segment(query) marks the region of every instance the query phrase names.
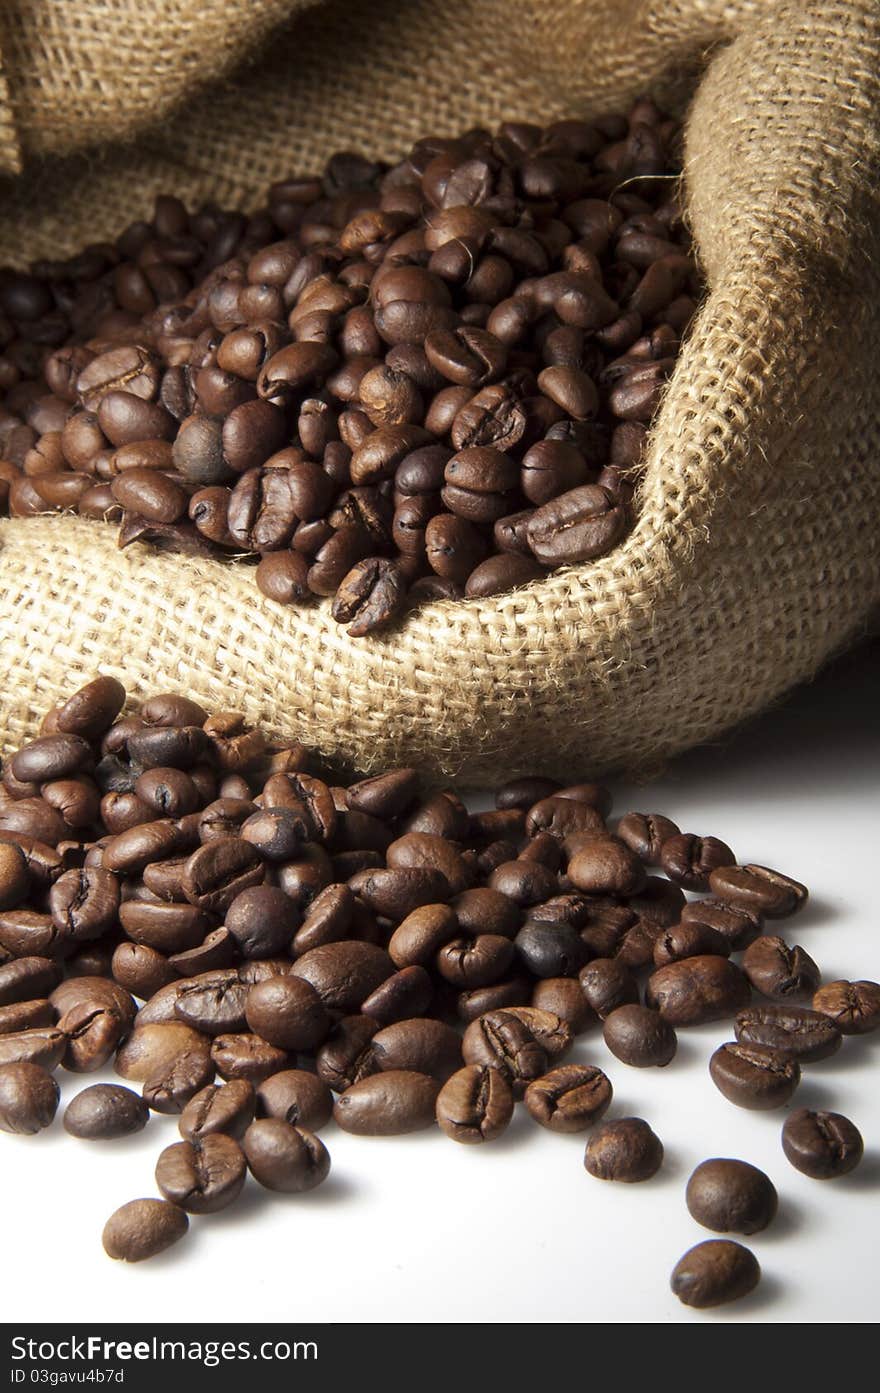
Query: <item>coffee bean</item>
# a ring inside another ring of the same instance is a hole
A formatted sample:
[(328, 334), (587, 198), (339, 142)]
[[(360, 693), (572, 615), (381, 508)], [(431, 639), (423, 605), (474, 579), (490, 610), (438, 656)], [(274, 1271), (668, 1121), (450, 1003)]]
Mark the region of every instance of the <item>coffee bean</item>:
[(461, 1066), (461, 1041), (457, 1032), (440, 1021), (414, 1018), (389, 1025), (378, 1031), (371, 1041), (373, 1059), (380, 1070), (409, 1071), (428, 1075), (443, 1083)]
[(357, 1011), (363, 1002), (395, 969), (387, 953), (376, 945), (344, 940), (313, 949), (297, 960), (293, 968), (293, 974), (311, 984), (327, 1009), (343, 1012)]
[(128, 1034), (135, 1021), (137, 1010), (131, 995), (117, 983), (104, 977), (83, 975), (68, 977), (53, 988), (49, 997), (50, 1003), (59, 1018), (79, 1009), (93, 1010), (103, 1008), (118, 1015), (123, 1023), (124, 1033)]
[(841, 1114), (799, 1108), (790, 1114), (782, 1127), (782, 1146), (788, 1160), (797, 1170), (812, 1178), (824, 1180), (847, 1174), (859, 1164), (863, 1155), (863, 1141), (860, 1133), (851, 1121)]
[(434, 986), (428, 973), (423, 967), (415, 965), (405, 968), (389, 977), (362, 1003), (361, 1010), (365, 1015), (370, 1016), (383, 1026), (426, 1013), (434, 994)]
[(60, 1096), (58, 1085), (46, 1068), (35, 1062), (0, 1062), (0, 1131), (32, 1135), (48, 1127), (54, 1119)]
[(213, 1072), (210, 1041), (206, 1036), (181, 1023), (139, 1025), (119, 1052), (116, 1059), (116, 1070), (124, 1078), (141, 1082), (144, 1099), (153, 1110), (166, 1113), (179, 1113), (192, 1096), (210, 1082)]
[(577, 930), (564, 923), (546, 923), (528, 920), (516, 936), (515, 945), (520, 962), (535, 976), (541, 978), (566, 977), (574, 976), (590, 957), (589, 950)]
[(741, 1160), (719, 1159), (706, 1160), (696, 1167), (687, 1184), (686, 1203), (691, 1216), (705, 1227), (721, 1233), (733, 1232), (751, 1234), (762, 1230), (771, 1223), (777, 1213), (778, 1199), (776, 1189), (764, 1172)]
[(187, 899), (201, 908), (214, 913), (228, 911), (234, 900), (245, 890), (261, 883), (265, 873), (259, 853), (248, 843), (237, 837), (220, 837), (202, 846), (189, 857), (182, 878), (182, 886)]
[(664, 1152), (662, 1144), (644, 1119), (626, 1118), (615, 1122), (605, 1123), (593, 1133), (587, 1145), (584, 1164), (589, 1174), (599, 1179), (635, 1183), (650, 1179), (661, 1168)]
[(95, 868), (81, 868), (64, 872), (52, 886), (49, 896), (49, 909), (56, 928), (68, 938), (77, 941), (85, 941), (99, 937), (114, 925), (119, 909), (119, 888), (117, 880), (110, 872)]
[(868, 1033), (880, 1027), (880, 984), (868, 980), (852, 982), (841, 980), (823, 985), (815, 993), (812, 1000), (813, 1009), (830, 1018), (843, 1035), (855, 1035)]
[(243, 1032), (232, 1034), (222, 1034), (215, 1037), (211, 1045), (211, 1060), (220, 1076), (226, 1080), (243, 1079), (255, 1085), (271, 1075), (285, 1069), (291, 1061), (287, 1052), (276, 1047), (254, 1034)]
[(680, 833), (665, 840), (660, 847), (660, 866), (670, 879), (688, 889), (697, 891), (709, 889), (709, 876), (715, 868), (735, 865), (736, 858), (730, 848), (724, 843), (713, 837), (701, 838), (689, 833)]
[(477, 1144), (495, 1139), (502, 1134), (511, 1121), (514, 1110), (514, 1100), (510, 1086), (502, 1073), (488, 1066), (468, 1065), (452, 1074), (439, 1092), (436, 1102), (436, 1119), (441, 1129), (452, 1139), (465, 1144)]
[(0, 964), (0, 1007), (43, 996), (49, 996), (58, 985), (62, 976), (62, 969), (55, 961), (41, 957), (30, 956)]
[(404, 1134), (431, 1126), (435, 1120), (435, 1107), (440, 1088), (438, 1081), (424, 1074), (408, 1070), (390, 1070), (361, 1079), (340, 1095), (334, 1106), (334, 1119), (343, 1130), (365, 1136), (384, 1136)]
[[(272, 885), (253, 885), (238, 892), (227, 906), (224, 923), (227, 930), (232, 936), (239, 950), (245, 958), (265, 959), (289, 949), (300, 922), (300, 916), (296, 906), (284, 891)], [(228, 839), (232, 845), (250, 846), (240, 839)]]
[(248, 990), (233, 967), (196, 974), (178, 986), (175, 996), (174, 1011), (177, 1018), (201, 1033), (211, 1036), (245, 1028), (245, 1006)]
[(688, 902), (681, 910), (682, 923), (701, 925), (723, 936), (728, 943), (731, 951), (735, 952), (748, 947), (762, 932), (763, 918), (759, 912), (728, 904), (718, 899), (709, 898)]
[(142, 1130), (149, 1120), (149, 1109), (143, 1099), (131, 1090), (117, 1084), (95, 1084), (79, 1092), (66, 1107), (63, 1120), (64, 1128), (70, 1135), (87, 1140), (109, 1140), (131, 1135)]
[(731, 950), (728, 941), (719, 933), (707, 925), (695, 922), (682, 922), (660, 932), (653, 943), (653, 961), (655, 966), (660, 968), (672, 963), (699, 956), (729, 956)]
[(533, 989), (530, 1004), (538, 1009), (547, 1011), (560, 1017), (570, 1028), (574, 1035), (580, 1034), (595, 1022), (596, 1014), (588, 1003), (577, 978), (559, 977), (552, 977), (537, 981)]
[(531, 549), (538, 561), (547, 566), (567, 565), (594, 559), (610, 551), (623, 535), (627, 525), (626, 511), (607, 490), (597, 485), (587, 484), (573, 489), (537, 509), (526, 529), (527, 538)]
[(660, 865), (662, 844), (679, 835), (679, 829), (670, 819), (658, 814), (628, 813), (617, 823), (616, 836), (622, 841), (646, 864)]
[(622, 1006), (637, 1003), (639, 998), (638, 984), (627, 965), (618, 959), (596, 958), (579, 972), (580, 986), (588, 1005), (602, 1021), (612, 1012)]
[(166, 1147), (158, 1158), (155, 1174), (157, 1186), (167, 1200), (189, 1213), (198, 1214), (215, 1213), (225, 1208), (237, 1198), (243, 1186), (246, 1172), (245, 1156), (237, 1141), (225, 1134), (218, 1132), (201, 1136), (197, 1141), (184, 1140)]
[(498, 1069), (520, 1092), (526, 1084), (545, 1074), (549, 1060), (548, 1052), (527, 1024), (508, 1010), (489, 1011), (471, 1023), (466, 1029), (462, 1042), (462, 1054), (466, 1063), (485, 1065)]
[(181, 1136), (186, 1140), (194, 1143), (213, 1135), (221, 1133), (240, 1140), (253, 1118), (256, 1104), (256, 1095), (253, 1085), (245, 1079), (234, 1079), (221, 1085), (211, 1084), (198, 1092), (187, 1102), (180, 1116), (178, 1124)]
[(645, 873), (641, 860), (618, 838), (595, 836), (584, 842), (572, 856), (568, 868), (568, 876), (576, 888), (590, 895), (603, 895), (626, 896), (637, 893), (645, 883)]
[(26, 857), (22, 849), (14, 844), (0, 842), (0, 910), (10, 908), (21, 903), (27, 897), (30, 885), (30, 879)]
[(665, 1066), (671, 1062), (676, 1053), (677, 1041), (674, 1030), (657, 1011), (635, 1004), (628, 1004), (617, 1007), (605, 1017), (603, 1035), (606, 1044), (613, 1054), (625, 1063), (638, 1067)]
[(838, 1051), (842, 1043), (841, 1032), (833, 1021), (819, 1012), (795, 1005), (777, 1006), (749, 1006), (735, 1016), (734, 1026), (737, 1042), (748, 1045), (757, 1045), (784, 1053), (803, 1063), (813, 1062), (829, 1057)]
[(731, 1042), (720, 1046), (710, 1059), (710, 1074), (719, 1091), (732, 1102), (742, 1107), (754, 1110), (765, 1110), (785, 1106), (795, 1091), (800, 1079), (800, 1069), (797, 1061), (789, 1055), (764, 1047)]
[(804, 906), (809, 895), (806, 887), (776, 871), (758, 865), (726, 865), (713, 870), (709, 876), (709, 886), (713, 894), (723, 901), (747, 910), (755, 911), (769, 918), (786, 917)]
[(159, 1254), (185, 1235), (190, 1224), (184, 1210), (164, 1200), (150, 1199), (137, 1199), (122, 1205), (108, 1220), (103, 1231), (102, 1240), (105, 1251), (112, 1258), (129, 1262), (141, 1261)]
[(61, 1061), (67, 1046), (67, 1037), (61, 1030), (53, 1026), (26, 1029), (0, 1036), (0, 1066), (22, 1063), (29, 1063), (42, 1066), (50, 1070), (55, 1068)]
[(331, 1022), (318, 993), (310, 983), (295, 976), (288, 975), (268, 978), (252, 986), (247, 994), (245, 1009), (247, 1023), (251, 1030), (269, 1043), (283, 1050), (302, 1050), (311, 1052), (327, 1037)]
[(748, 980), (738, 968), (724, 957), (702, 955), (667, 965), (654, 972), (648, 980), (645, 999), (647, 1005), (658, 1010), (663, 1018), (672, 1026), (696, 1025), (732, 1016), (747, 1003), (750, 995)]
[(748, 1249), (731, 1240), (709, 1240), (692, 1247), (676, 1264), (671, 1277), (671, 1289), (685, 1305), (701, 1309), (717, 1306), (747, 1296), (759, 1283), (761, 1272), (758, 1261)]
[(13, 756), (10, 766), (14, 777), (22, 783), (32, 782), (41, 783), (74, 776), (91, 761), (91, 750), (87, 741), (76, 735), (60, 735), (41, 736), (24, 747)]
[(312, 1132), (275, 1117), (267, 1117), (252, 1122), (244, 1135), (243, 1146), (248, 1167), (255, 1179), (265, 1188), (286, 1193), (304, 1193), (316, 1187), (326, 1179), (330, 1169), (330, 1157), (324, 1144)]
[(380, 1028), (378, 1022), (362, 1015), (354, 1015), (341, 1018), (316, 1054), (316, 1070), (320, 1079), (337, 1092), (343, 1092), (360, 1080), (378, 1072), (378, 1065), (372, 1047), (372, 1040)]
[(0, 1034), (4, 1035), (40, 1026), (52, 1026), (55, 1022), (56, 1014), (50, 1002), (46, 999), (38, 999), (0, 1007)]
[(549, 1130), (566, 1133), (580, 1132), (599, 1120), (606, 1113), (612, 1098), (612, 1086), (606, 1075), (596, 1067), (571, 1064), (553, 1069), (542, 1077), (528, 1084), (523, 1095), (526, 1108), (534, 1119)]
[(752, 987), (762, 995), (772, 1000), (785, 1001), (793, 998), (813, 995), (819, 985), (820, 975), (818, 967), (805, 951), (798, 946), (791, 948), (780, 938), (775, 936), (760, 936), (748, 947), (743, 955), (742, 966)]
[(126, 1024), (119, 1012), (111, 1006), (103, 1006), (90, 1003), (84, 1003), (72, 1008), (59, 1019), (58, 1028), (67, 1040), (62, 1057), (64, 1068), (76, 1073), (89, 1073), (101, 1068), (110, 1061), (127, 1030)]
[(332, 1116), (333, 1100), (329, 1086), (314, 1075), (303, 1070), (292, 1069), (279, 1072), (262, 1081), (257, 1089), (257, 1105), (261, 1117), (279, 1118), (292, 1125), (314, 1132), (327, 1124)]

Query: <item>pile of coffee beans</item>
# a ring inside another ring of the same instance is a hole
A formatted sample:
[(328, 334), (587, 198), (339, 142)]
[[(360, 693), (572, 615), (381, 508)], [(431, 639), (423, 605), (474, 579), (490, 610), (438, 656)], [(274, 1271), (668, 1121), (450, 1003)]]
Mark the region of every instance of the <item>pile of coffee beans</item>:
[(333, 595), (332, 615), (356, 637), (388, 624), (419, 599), (490, 595), (610, 551), (629, 530), (646, 432), (695, 309), (700, 283), (678, 199), (678, 127), (643, 99), (623, 117), (470, 130), (458, 139), (427, 137), (391, 168), (346, 152), (332, 156), (320, 177), (289, 179), (270, 188), (267, 206), (249, 217), (208, 204), (191, 214), (176, 197), (158, 197), (151, 222), (135, 222), (113, 243), (93, 244), (72, 259), (35, 263), (27, 273), (0, 268), (0, 500), (16, 518), (61, 510), (121, 523), (118, 543), (149, 542), (163, 550), (252, 559), (263, 595), (284, 604)]
[[(62, 1119), (70, 1136), (103, 1142), (139, 1132), (156, 1113), (176, 1116), (181, 1139), (161, 1151), (155, 1170), (160, 1198), (137, 1198), (110, 1217), (103, 1240), (110, 1256), (137, 1262), (185, 1235), (190, 1219), (234, 1204), (249, 1176), (271, 1191), (305, 1193), (326, 1179), (331, 1159), (318, 1133), (332, 1118), (343, 1132), (386, 1137), (433, 1126), (463, 1145), (483, 1145), (505, 1133), (519, 1100), (538, 1125), (557, 1133), (587, 1133), (585, 1170), (602, 1181), (643, 1182), (663, 1167), (664, 1147), (646, 1119), (612, 1115), (613, 1083), (596, 1065), (564, 1062), (576, 1036), (601, 1028), (610, 1052), (630, 1068), (673, 1067), (679, 1028), (715, 1021), (733, 1022), (708, 1067), (721, 1093), (742, 1108), (778, 1109), (795, 1095), (802, 1069), (839, 1049), (845, 1037), (880, 1027), (880, 984), (868, 981), (825, 982), (804, 950), (763, 929), (805, 905), (807, 889), (778, 871), (738, 861), (724, 841), (683, 831), (659, 814), (630, 813), (610, 823), (611, 796), (603, 786), (524, 776), (498, 789), (495, 809), (471, 814), (452, 790), (422, 791), (416, 770), (401, 768), (343, 785), (299, 744), (273, 745), (234, 712), (209, 713), (184, 695), (157, 695), (123, 716), (124, 688), (102, 675), (49, 711), (38, 737), (4, 761), (0, 786), (0, 1129), (33, 1134), (52, 1124), (59, 1102), (58, 1067), (86, 1076), (112, 1063), (126, 1084), (94, 1082), (71, 1099)], [(738, 1158), (711, 1158), (696, 1169), (686, 1191), (694, 1220), (717, 1233), (755, 1234), (773, 1221), (778, 1197), (769, 1177)], [(821, 1180), (843, 1175), (859, 1164), (863, 1139), (847, 1117), (800, 1108), (785, 1120), (781, 1149), (795, 1168)], [(672, 1288), (688, 1305), (710, 1306), (748, 1293), (760, 1279), (756, 1258), (736, 1241), (724, 1237), (697, 1245), (675, 1267)]]

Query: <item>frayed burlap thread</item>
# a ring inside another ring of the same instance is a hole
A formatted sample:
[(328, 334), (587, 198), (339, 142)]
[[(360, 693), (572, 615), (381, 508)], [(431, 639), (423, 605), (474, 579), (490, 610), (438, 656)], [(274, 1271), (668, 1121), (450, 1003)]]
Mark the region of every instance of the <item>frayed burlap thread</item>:
[[(670, 384), (652, 435), (636, 528), (611, 555), (491, 600), (426, 605), (385, 638), (351, 641), (323, 605), (301, 610), (273, 607), (255, 591), (252, 568), (115, 548), (113, 529), (65, 517), (0, 523), (0, 648), (7, 663), (0, 718), (9, 746), (33, 732), (39, 711), (98, 669), (123, 676), (136, 697), (161, 687), (189, 691), (215, 707), (236, 707), (280, 735), (295, 735), (337, 760), (372, 768), (399, 762), (425, 764), (441, 777), (490, 780), (539, 765), (559, 775), (645, 768), (760, 711), (860, 633), (880, 596), (880, 389), (873, 363), (880, 334), (880, 102), (880, 17), (872, 2), (740, 6), (733, 41), (715, 51), (697, 86), (687, 127), (686, 169), (689, 215), (710, 288)], [(691, 14), (694, 43), (718, 34), (721, 5), (681, 4), (668, 8)], [(620, 100), (632, 90), (629, 52), (620, 53)], [(648, 29), (638, 51), (669, 59), (668, 32), (656, 51)], [(601, 58), (610, 71), (614, 45), (606, 37)]]

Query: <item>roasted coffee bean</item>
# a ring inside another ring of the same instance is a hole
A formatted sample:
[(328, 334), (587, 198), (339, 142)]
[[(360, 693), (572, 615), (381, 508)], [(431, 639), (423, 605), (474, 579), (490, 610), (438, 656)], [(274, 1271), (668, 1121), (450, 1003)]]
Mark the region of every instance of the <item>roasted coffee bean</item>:
[(220, 837), (206, 843), (191, 855), (185, 866), (181, 883), (187, 900), (207, 911), (220, 914), (226, 911), (243, 891), (262, 882), (265, 872), (260, 855), (254, 847), (239, 837)]
[(488, 1012), (509, 1007), (529, 1005), (531, 1000), (531, 981), (525, 974), (504, 979), (500, 982), (470, 991), (460, 992), (456, 999), (456, 1013), (461, 1020), (468, 1024)]
[(353, 637), (361, 637), (392, 622), (402, 611), (406, 598), (406, 587), (402, 568), (395, 563), (380, 557), (368, 557), (358, 562), (339, 583), (331, 609), (333, 619), (348, 626), (347, 632)]
[(155, 1172), (157, 1186), (166, 1199), (188, 1213), (197, 1214), (215, 1213), (225, 1208), (237, 1198), (244, 1184), (246, 1169), (244, 1152), (238, 1142), (230, 1136), (218, 1132), (201, 1136), (197, 1141), (184, 1140), (166, 1147), (159, 1156)]
[(137, 1012), (132, 996), (116, 982), (103, 977), (83, 975), (69, 977), (53, 988), (49, 997), (50, 1003), (59, 1018), (75, 1010), (82, 1008), (92, 1009), (103, 1008), (115, 1012), (122, 1020), (126, 1035), (133, 1025)]
[(61, 980), (63, 969), (53, 960), (37, 956), (28, 956), (0, 964), (0, 1006), (7, 1005), (40, 997), (50, 996)]
[(745, 948), (761, 934), (763, 927), (763, 917), (759, 912), (732, 905), (714, 898), (686, 902), (681, 911), (681, 923), (703, 926), (721, 935), (728, 942), (731, 953)]
[(341, 1094), (334, 1106), (334, 1119), (343, 1130), (359, 1135), (372, 1136), (398, 1135), (426, 1128), (434, 1124), (436, 1103), (441, 1083), (427, 1075), (409, 1070), (390, 1070), (363, 1078)]
[(783, 1001), (799, 997), (812, 996), (819, 984), (820, 974), (818, 967), (805, 951), (798, 946), (791, 948), (780, 938), (775, 936), (760, 936), (746, 949), (742, 961), (742, 967), (753, 989), (772, 1000)]
[(371, 1041), (373, 1059), (380, 1070), (405, 1070), (428, 1075), (444, 1082), (462, 1065), (461, 1041), (457, 1032), (440, 1021), (416, 1018), (393, 1023), (378, 1031)]
[(705, 1161), (696, 1167), (687, 1184), (686, 1203), (691, 1216), (699, 1223), (716, 1232), (750, 1234), (763, 1230), (771, 1223), (777, 1213), (778, 1199), (776, 1189), (765, 1173), (748, 1163), (740, 1160), (719, 1158)]
[(527, 1024), (508, 1010), (489, 1011), (471, 1023), (466, 1030), (462, 1042), (462, 1054), (466, 1063), (486, 1065), (500, 1070), (515, 1087), (522, 1089), (526, 1084), (543, 1075), (549, 1062), (549, 1053)]
[(584, 841), (573, 854), (568, 864), (568, 877), (577, 889), (591, 895), (603, 895), (626, 896), (637, 893), (645, 883), (645, 870), (639, 858), (618, 838), (597, 836)]
[(599, 1120), (606, 1113), (612, 1098), (612, 1086), (604, 1072), (596, 1067), (572, 1064), (559, 1067), (527, 1085), (524, 1095), (526, 1108), (534, 1119), (549, 1130), (566, 1133), (580, 1132)]
[(331, 1021), (316, 990), (310, 983), (295, 976), (288, 975), (268, 978), (253, 985), (248, 992), (245, 1004), (245, 1014), (249, 1028), (267, 1042), (283, 1050), (299, 1050), (312, 1052), (325, 1038), (329, 1032)]
[(731, 951), (729, 942), (718, 932), (706, 925), (695, 922), (682, 922), (660, 932), (653, 943), (653, 962), (658, 969), (670, 963), (704, 955), (728, 957)]
[(361, 1006), (361, 1011), (383, 1025), (390, 1024), (424, 1014), (428, 1009), (434, 994), (434, 988), (429, 974), (423, 967), (415, 965), (406, 967), (389, 977), (367, 997)]
[(0, 1036), (36, 1027), (54, 1025), (57, 1014), (48, 999), (37, 999), (0, 1007)]
[(197, 1093), (188, 1101), (179, 1118), (178, 1126), (183, 1139), (194, 1143), (217, 1133), (240, 1139), (253, 1119), (256, 1105), (256, 1095), (253, 1085), (245, 1079), (234, 1079), (221, 1085), (211, 1084)]
[(663, 1146), (646, 1121), (638, 1118), (626, 1118), (618, 1121), (605, 1123), (592, 1134), (586, 1149), (584, 1164), (589, 1174), (599, 1179), (633, 1183), (650, 1179), (662, 1166), (664, 1151)]
[(501, 1072), (488, 1066), (468, 1065), (454, 1073), (445, 1083), (437, 1097), (435, 1110), (437, 1123), (447, 1136), (464, 1144), (477, 1144), (495, 1139), (502, 1134), (511, 1121), (514, 1110), (514, 1098), (509, 1084)]
[(0, 1131), (32, 1135), (48, 1127), (54, 1119), (60, 1096), (58, 1085), (46, 1067), (34, 1062), (0, 1062)]
[(641, 860), (650, 865), (659, 865), (663, 843), (679, 835), (679, 829), (672, 821), (660, 814), (633, 813), (625, 814), (618, 823), (616, 829), (616, 836), (626, 844)]
[(231, 967), (197, 974), (180, 983), (176, 991), (174, 1009), (176, 1017), (185, 1024), (207, 1035), (212, 1036), (243, 1029), (245, 1024), (245, 1003), (249, 990), (241, 980), (237, 971)]
[(262, 1081), (257, 1089), (257, 1105), (261, 1117), (279, 1118), (291, 1125), (315, 1132), (328, 1123), (332, 1116), (333, 1100), (329, 1086), (314, 1075), (303, 1070), (292, 1069), (279, 1072)]
[(253, 1033), (243, 1033), (217, 1035), (211, 1043), (211, 1060), (220, 1076), (226, 1080), (243, 1079), (255, 1085), (271, 1075), (284, 1069), (292, 1062), (287, 1052), (278, 1048)]
[(315, 989), (327, 1009), (343, 1012), (357, 1011), (363, 1002), (394, 970), (394, 965), (386, 952), (374, 944), (343, 940), (313, 949), (298, 959), (293, 966), (294, 975), (305, 980)]
[(534, 987), (530, 1004), (536, 1008), (550, 1012), (560, 1017), (570, 1028), (573, 1034), (578, 1035), (595, 1023), (596, 1014), (588, 1003), (577, 978), (563, 977), (552, 977), (537, 981)]
[(724, 957), (701, 955), (668, 965), (655, 971), (648, 980), (645, 999), (647, 1005), (657, 1010), (671, 1026), (695, 1025), (732, 1016), (748, 1002), (750, 994), (748, 979), (737, 967)]
[(18, 751), (10, 762), (11, 771), (15, 778), (22, 783), (32, 782), (43, 783), (53, 780), (72, 777), (88, 766), (93, 756), (88, 742), (78, 735), (65, 735), (59, 734), (40, 737)]
[(189, 1226), (187, 1215), (182, 1209), (164, 1200), (150, 1198), (133, 1200), (123, 1205), (110, 1217), (103, 1230), (102, 1241), (105, 1251), (111, 1258), (129, 1262), (138, 1262), (159, 1254), (185, 1235)]
[(529, 544), (537, 560), (547, 566), (567, 565), (594, 559), (611, 550), (621, 538), (627, 526), (626, 511), (607, 490), (597, 485), (587, 484), (575, 488), (537, 509), (525, 530)]
[(63, 1124), (66, 1131), (75, 1137), (90, 1140), (108, 1140), (131, 1135), (142, 1130), (149, 1120), (149, 1109), (143, 1099), (131, 1090), (117, 1084), (94, 1084), (76, 1094), (65, 1110)]
[(316, 1054), (316, 1069), (318, 1076), (336, 1092), (343, 1092), (356, 1082), (378, 1071), (378, 1066), (372, 1048), (372, 1040), (380, 1028), (378, 1021), (362, 1015), (353, 1015), (340, 1019)]
[(742, 1107), (754, 1110), (766, 1110), (783, 1106), (790, 1100), (800, 1080), (800, 1070), (797, 1060), (786, 1054), (764, 1047), (731, 1042), (720, 1046), (710, 1059), (710, 1074), (719, 1091), (730, 1101)]
[(537, 978), (572, 977), (584, 966), (590, 956), (589, 949), (576, 929), (565, 923), (550, 923), (527, 921), (519, 931), (514, 942), (519, 960)]
[(707, 1240), (693, 1247), (676, 1264), (671, 1277), (671, 1289), (683, 1304), (700, 1309), (713, 1307), (747, 1296), (759, 1283), (761, 1271), (757, 1260), (749, 1250), (732, 1240)]
[(619, 959), (597, 958), (581, 969), (578, 982), (588, 1005), (602, 1021), (615, 1010), (625, 1005), (638, 1003), (639, 995), (638, 984), (629, 967)]
[(747, 1007), (735, 1016), (734, 1027), (737, 1041), (742, 1044), (759, 1046), (784, 1053), (803, 1063), (814, 1062), (834, 1055), (842, 1044), (842, 1033), (830, 1018), (810, 1009), (794, 1005), (778, 1006), (767, 1005)]
[(689, 833), (680, 833), (665, 840), (661, 845), (659, 864), (669, 879), (691, 890), (708, 890), (710, 873), (716, 868), (735, 865), (735, 856), (726, 844), (712, 837), (702, 838)]
[(448, 882), (440, 871), (425, 867), (402, 869), (379, 868), (363, 871), (351, 878), (349, 885), (352, 891), (374, 911), (398, 924), (424, 905), (433, 905), (446, 899), (448, 895)]
[(454, 987), (470, 990), (493, 983), (503, 977), (512, 964), (515, 952), (513, 943), (508, 939), (494, 934), (479, 934), (474, 937), (458, 937), (445, 944), (436, 955), (434, 963), (440, 976)]
[(252, 1122), (245, 1133), (243, 1146), (248, 1168), (256, 1180), (267, 1189), (287, 1193), (304, 1193), (316, 1187), (326, 1179), (330, 1169), (330, 1156), (324, 1144), (311, 1131), (275, 1117), (265, 1117)]
[(11, 908), (21, 903), (26, 899), (29, 891), (30, 883), (27, 860), (22, 849), (14, 844), (0, 842), (0, 910)]
[(239, 892), (227, 907), (224, 923), (227, 930), (232, 936), (243, 957), (260, 959), (269, 958), (289, 949), (300, 922), (300, 915), (294, 902), (278, 887), (267, 885), (254, 885)]
[(67, 1045), (67, 1038), (61, 1030), (54, 1026), (34, 1027), (0, 1036), (0, 1066), (25, 1062), (43, 1066), (47, 1069), (54, 1069), (61, 1061)]
[(677, 1041), (674, 1030), (657, 1011), (635, 1004), (628, 1004), (617, 1007), (605, 1017), (603, 1035), (606, 1044), (613, 1054), (625, 1063), (638, 1067), (665, 1066), (671, 1062), (676, 1053)]
[(127, 1030), (126, 1022), (114, 1007), (83, 1003), (68, 1010), (58, 1021), (58, 1028), (66, 1038), (66, 1046), (61, 1060), (65, 1068), (76, 1073), (88, 1073), (103, 1067), (113, 1056)]
[(855, 1035), (868, 1033), (880, 1027), (880, 984), (869, 980), (852, 982), (841, 980), (821, 986), (812, 998), (812, 1008), (831, 1019), (843, 1035)]
[(792, 1112), (785, 1121), (782, 1131), (782, 1146), (788, 1160), (799, 1171), (812, 1178), (823, 1180), (835, 1178), (849, 1173), (859, 1164), (863, 1155), (863, 1140), (858, 1130), (848, 1118), (840, 1114), (801, 1108)]
[(713, 895), (725, 902), (770, 918), (786, 917), (804, 906), (809, 895), (806, 887), (774, 870), (751, 864), (744, 866), (728, 865), (717, 868), (709, 874), (709, 887)]
[(520, 925), (521, 915), (517, 906), (498, 890), (485, 886), (465, 890), (452, 899), (450, 907), (459, 927), (466, 932), (473, 934), (487, 933), (507, 937), (514, 937)]
[(182, 1023), (140, 1025), (123, 1046), (116, 1058), (116, 1071), (124, 1078), (141, 1082), (144, 1099), (153, 1110), (165, 1113), (179, 1113), (192, 1096), (212, 1080), (213, 1068), (210, 1039)]

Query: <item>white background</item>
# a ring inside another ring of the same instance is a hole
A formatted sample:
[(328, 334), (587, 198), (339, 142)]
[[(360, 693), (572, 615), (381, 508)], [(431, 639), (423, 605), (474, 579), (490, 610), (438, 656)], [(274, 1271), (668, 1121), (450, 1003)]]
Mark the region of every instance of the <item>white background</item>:
[[(628, 1186), (599, 1182), (582, 1169), (584, 1138), (544, 1133), (521, 1110), (504, 1139), (482, 1147), (460, 1147), (436, 1132), (395, 1139), (355, 1139), (330, 1126), (322, 1133), (334, 1161), (330, 1178), (319, 1190), (302, 1197), (272, 1196), (250, 1182), (236, 1206), (220, 1215), (193, 1220), (186, 1239), (157, 1259), (131, 1268), (106, 1259), (99, 1242), (103, 1222), (121, 1202), (155, 1192), (152, 1173), (158, 1151), (177, 1137), (174, 1119), (157, 1118), (135, 1139), (92, 1145), (67, 1137), (59, 1123), (36, 1139), (0, 1137), (2, 1168), (3, 1320), (389, 1321), (748, 1322), (871, 1321), (877, 1318), (876, 1282), (880, 1183), (880, 1035), (848, 1040), (836, 1058), (809, 1067), (794, 1103), (842, 1110), (862, 1128), (867, 1152), (859, 1171), (834, 1182), (815, 1182), (791, 1169), (778, 1141), (784, 1112), (753, 1114), (734, 1107), (716, 1091), (707, 1074), (708, 1054), (729, 1035), (721, 1024), (680, 1033), (678, 1057), (664, 1070), (632, 1070), (611, 1057), (596, 1030), (581, 1037), (572, 1058), (602, 1065), (615, 1085), (611, 1116), (640, 1115), (648, 1119), (667, 1147), (664, 1168), (652, 1182)], [(880, 645), (852, 656), (743, 733), (680, 759), (649, 787), (615, 786), (615, 814), (631, 809), (666, 812), (686, 830), (721, 836), (744, 860), (773, 865), (810, 884), (812, 904), (781, 930), (817, 958), (827, 981), (840, 976), (880, 978), (878, 791)], [(683, 1205), (686, 1180), (698, 1161), (716, 1155), (746, 1158), (769, 1172), (780, 1193), (780, 1213), (771, 1228), (749, 1240), (765, 1273), (758, 1291), (737, 1304), (704, 1314), (683, 1308), (668, 1290), (669, 1273), (682, 1251), (711, 1234), (694, 1224)], [(62, 1074), (63, 1102), (88, 1081)]]

